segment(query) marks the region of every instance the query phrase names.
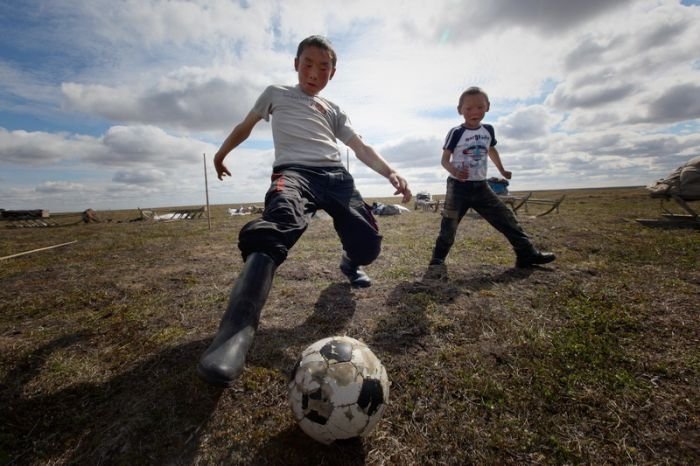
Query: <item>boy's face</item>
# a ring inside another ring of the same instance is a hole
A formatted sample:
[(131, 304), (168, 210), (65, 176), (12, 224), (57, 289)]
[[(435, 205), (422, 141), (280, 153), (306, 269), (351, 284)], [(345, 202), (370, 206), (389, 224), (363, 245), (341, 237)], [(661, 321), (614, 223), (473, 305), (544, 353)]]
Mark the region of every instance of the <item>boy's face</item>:
[(332, 78), (335, 72), (332, 61), (332, 56), (330, 52), (324, 49), (314, 46), (306, 46), (299, 57), (294, 60), (295, 69), (298, 73), (299, 84), (302, 91), (306, 94), (311, 96), (316, 95), (323, 89)]
[(464, 118), (466, 126), (471, 128), (475, 128), (479, 126), (486, 113), (488, 110), (488, 103), (485, 97), (479, 93), (474, 95), (465, 95), (459, 108), (459, 112)]

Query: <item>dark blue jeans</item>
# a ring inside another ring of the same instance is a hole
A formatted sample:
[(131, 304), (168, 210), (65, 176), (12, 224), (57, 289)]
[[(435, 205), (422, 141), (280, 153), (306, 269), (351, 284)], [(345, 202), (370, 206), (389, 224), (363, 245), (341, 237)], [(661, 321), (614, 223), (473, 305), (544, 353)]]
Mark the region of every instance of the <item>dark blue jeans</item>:
[(250, 253), (263, 252), (271, 256), (277, 265), (285, 261), (289, 251), (307, 229), (312, 216), (317, 210), (322, 209), (332, 217), (334, 226), (344, 250), (351, 261), (358, 265), (367, 265), (374, 261), (380, 253), (382, 236), (378, 233), (378, 226), (369, 206), (365, 202), (355, 187), (353, 177), (344, 167), (320, 168), (297, 166), (284, 166), (275, 168), (265, 199), (265, 207), (262, 217), (246, 224), (239, 233), (239, 247), (245, 260)]
[(433, 258), (445, 260), (454, 242), (458, 226), (468, 209), (472, 208), (497, 230), (503, 234), (511, 244), (518, 257), (532, 255), (537, 252), (527, 235), (519, 224), (514, 214), (491, 189), (486, 181), (461, 181), (448, 177), (444, 209), (442, 213), (441, 227), (433, 252)]

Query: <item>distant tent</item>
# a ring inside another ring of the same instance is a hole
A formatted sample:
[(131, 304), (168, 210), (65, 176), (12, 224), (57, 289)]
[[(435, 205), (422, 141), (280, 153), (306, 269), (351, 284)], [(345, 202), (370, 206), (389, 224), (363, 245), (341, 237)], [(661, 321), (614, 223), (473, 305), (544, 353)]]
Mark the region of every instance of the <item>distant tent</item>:
[(672, 172), (665, 178), (658, 180), (646, 188), (650, 191), (651, 197), (665, 198), (673, 196), (677, 196), (686, 201), (700, 200), (700, 155), (692, 159)]
[[(700, 215), (688, 204), (693, 201), (700, 201), (700, 155), (692, 159), (672, 172), (665, 178), (658, 180), (646, 187), (650, 192), (650, 197), (660, 199), (664, 220), (644, 219), (637, 219), (638, 222), (648, 226), (664, 226), (700, 228)], [(664, 207), (664, 201), (674, 201), (688, 214), (680, 214), (674, 213)]]
[(372, 208), (372, 213), (375, 215), (385, 216), (400, 215), (403, 213), (411, 211), (409, 209), (403, 206), (396, 204), (385, 204), (374, 202)]

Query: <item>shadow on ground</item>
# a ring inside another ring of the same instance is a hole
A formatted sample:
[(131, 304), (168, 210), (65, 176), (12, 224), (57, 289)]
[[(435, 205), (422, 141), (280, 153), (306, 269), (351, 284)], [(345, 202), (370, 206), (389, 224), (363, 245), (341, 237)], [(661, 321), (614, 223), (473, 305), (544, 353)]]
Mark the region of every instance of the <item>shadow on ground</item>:
[(393, 310), (379, 321), (369, 346), (395, 354), (403, 352), (412, 347), (421, 345), (421, 339), (430, 333), (430, 324), (427, 313), (430, 309), (438, 309), (455, 301), (459, 296), (468, 295), (492, 288), (495, 284), (519, 281), (528, 279), (535, 269), (523, 269), (511, 268), (504, 270), (495, 270), (471, 272), (468, 276), (459, 272), (451, 274), (446, 265), (428, 267), (420, 281), (400, 283), (392, 292), (386, 301), (387, 307)]
[(222, 390), (203, 385), (194, 375), (195, 358), (204, 348), (203, 342), (194, 342), (164, 350), (127, 371), (103, 383), (78, 383), (49, 394), (32, 392), (31, 380), (40, 376), (42, 369), (53, 353), (89, 342), (90, 334), (73, 334), (58, 338), (26, 355), (2, 382), (0, 417), (2, 421), (2, 442), (8, 464), (153, 464), (174, 463), (189, 464), (197, 451), (198, 437), (218, 402)]
[(297, 355), (290, 355), (286, 350), (291, 347), (299, 347), (304, 348), (319, 339), (334, 335), (342, 334), (355, 314), (356, 306), (350, 286), (346, 284), (333, 283), (322, 291), (314, 307), (313, 313), (304, 321), (294, 327), (267, 329), (260, 329), (257, 334), (255, 342), (249, 354), (248, 363), (278, 370), (288, 375), (295, 364)]

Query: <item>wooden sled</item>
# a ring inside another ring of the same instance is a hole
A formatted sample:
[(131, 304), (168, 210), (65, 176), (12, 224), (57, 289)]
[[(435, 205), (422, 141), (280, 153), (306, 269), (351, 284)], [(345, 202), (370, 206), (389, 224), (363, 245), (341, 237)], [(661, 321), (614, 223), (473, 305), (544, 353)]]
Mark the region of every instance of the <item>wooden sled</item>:
[(206, 206), (199, 207), (201, 208), (183, 209), (171, 210), (167, 213), (161, 214), (156, 213), (154, 210), (138, 208), (139, 217), (128, 221), (130, 222), (141, 221), (154, 221), (163, 223), (181, 220), (193, 220), (202, 218), (206, 211)]
[(531, 192), (524, 196), (517, 196), (508, 194), (504, 195), (498, 195), (504, 203), (510, 207), (513, 212), (517, 214), (517, 210), (523, 206), (529, 199), (532, 195)]
[[(682, 228), (700, 228), (700, 218), (698, 214), (689, 204), (689, 202), (700, 201), (700, 198), (684, 199), (675, 194), (668, 194), (662, 197), (656, 196), (653, 197), (660, 197), (660, 208), (662, 212), (662, 219), (636, 219), (637, 222), (643, 225), (653, 227)], [(664, 205), (669, 201), (675, 201), (678, 206), (687, 213), (681, 214), (672, 212)]]
[(535, 214), (535, 217), (542, 217), (554, 211), (559, 212), (559, 208), (566, 195), (563, 195), (557, 199), (552, 199), (532, 198), (532, 192), (531, 192), (524, 196), (517, 196), (509, 195), (501, 197), (506, 204), (510, 206), (513, 211), (517, 215), (520, 208), (524, 207), (525, 211), (529, 213), (529, 206), (533, 205), (540, 206), (545, 206), (545, 211)]

